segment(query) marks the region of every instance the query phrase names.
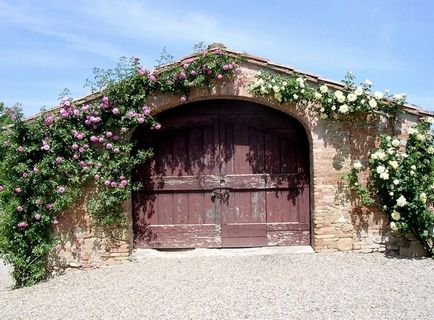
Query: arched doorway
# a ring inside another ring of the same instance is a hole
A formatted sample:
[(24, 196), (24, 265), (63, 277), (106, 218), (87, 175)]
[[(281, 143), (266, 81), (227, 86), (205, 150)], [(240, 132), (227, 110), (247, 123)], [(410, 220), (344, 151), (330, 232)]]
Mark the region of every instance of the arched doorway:
[(210, 247), (239, 247), (310, 244), (310, 202), (309, 143), (305, 130), (297, 120), (279, 111), (251, 102), (232, 100), (213, 100), (183, 105), (159, 114), (158, 118), (163, 128), (157, 131), (138, 127), (133, 137), (137, 142), (137, 148), (153, 148), (154, 156), (144, 164), (134, 170), (132, 179), (143, 184), (143, 189), (133, 192), (133, 228), (136, 247), (171, 248)]

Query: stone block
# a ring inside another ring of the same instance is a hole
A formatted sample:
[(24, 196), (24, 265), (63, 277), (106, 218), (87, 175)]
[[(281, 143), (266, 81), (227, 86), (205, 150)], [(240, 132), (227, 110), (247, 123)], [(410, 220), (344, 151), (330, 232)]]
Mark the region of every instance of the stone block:
[(340, 238), (337, 242), (337, 249), (340, 251), (348, 251), (352, 249), (353, 243), (353, 239), (351, 238)]

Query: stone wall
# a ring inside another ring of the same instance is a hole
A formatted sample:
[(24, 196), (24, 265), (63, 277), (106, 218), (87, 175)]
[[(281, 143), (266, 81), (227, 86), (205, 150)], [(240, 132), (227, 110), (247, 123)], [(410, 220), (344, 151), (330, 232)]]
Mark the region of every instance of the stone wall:
[[(417, 242), (391, 234), (386, 217), (375, 208), (360, 207), (355, 196), (348, 188), (342, 176), (350, 171), (353, 160), (361, 160), (362, 164), (367, 165), (369, 151), (378, 144), (380, 135), (384, 133), (392, 134), (392, 127), (387, 119), (380, 116), (366, 120), (338, 121), (322, 120), (318, 118), (315, 105), (297, 105), (291, 104), (279, 105), (272, 101), (251, 96), (247, 89), (246, 84), (253, 80), (255, 74), (261, 67), (255, 64), (246, 64), (243, 69), (243, 77), (234, 83), (221, 84), (212, 89), (195, 89), (188, 100), (195, 101), (214, 99), (239, 99), (253, 101), (282, 111), (296, 118), (304, 125), (310, 141), (311, 184), (311, 244), (315, 251), (320, 252), (346, 251), (367, 252), (393, 250), (410, 255), (414, 253), (421, 254)], [(108, 229), (94, 228), (86, 210), (86, 200), (93, 193), (93, 188), (88, 188), (85, 196), (81, 202), (72, 207), (60, 217), (56, 229), (63, 243), (63, 249), (60, 256), (66, 265), (81, 266), (85, 267), (116, 263), (127, 260), (133, 248), (131, 201), (125, 202), (125, 213), (128, 219), (127, 226)], [(178, 96), (157, 95), (147, 99), (154, 115), (180, 104)], [(399, 119), (397, 129), (398, 134), (416, 122), (418, 116), (405, 112)], [(367, 177), (361, 176), (362, 181)]]

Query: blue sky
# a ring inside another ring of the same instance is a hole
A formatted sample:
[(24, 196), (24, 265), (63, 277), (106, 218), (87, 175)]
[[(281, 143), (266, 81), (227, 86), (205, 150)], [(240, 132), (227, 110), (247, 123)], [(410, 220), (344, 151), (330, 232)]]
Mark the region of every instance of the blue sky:
[(36, 1), (0, 0), (0, 100), (10, 105), (20, 101), (25, 114), (29, 116), (38, 112), (42, 106), (51, 107), (57, 104), (59, 93), (67, 87), (73, 97), (83, 96), (89, 90), (83, 87), (86, 78), (92, 77), (92, 68), (96, 66), (105, 68), (114, 66), (120, 56), (139, 56), (147, 67), (153, 67), (164, 46), (176, 58), (191, 54), (194, 44), (203, 41), (207, 43), (222, 42), (232, 49), (243, 51), (335, 80), (341, 80), (347, 71), (352, 71), (361, 82), (369, 78), (378, 90), (390, 89), (391, 93), (407, 92), (408, 101), (429, 110), (434, 110), (434, 0), (390, 0), (316, 1), (232, 0), (162, 1), (70, 0)]

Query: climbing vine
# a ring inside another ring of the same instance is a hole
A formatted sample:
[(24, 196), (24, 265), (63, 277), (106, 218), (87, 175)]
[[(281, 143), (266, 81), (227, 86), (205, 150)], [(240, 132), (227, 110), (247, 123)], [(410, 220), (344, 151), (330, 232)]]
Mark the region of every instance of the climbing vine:
[(134, 166), (146, 160), (151, 154), (151, 150), (143, 150), (130, 157), (134, 142), (129, 140), (129, 131), (138, 126), (146, 126), (151, 130), (158, 130), (161, 126), (151, 115), (151, 109), (147, 104), (147, 97), (154, 92), (161, 92), (179, 96), (180, 102), (187, 102), (192, 87), (210, 87), (215, 83), (230, 80), (240, 73), (239, 58), (231, 56), (219, 48), (199, 52), (190, 59), (160, 67), (152, 72), (143, 67), (138, 58), (123, 59), (114, 70), (96, 70), (96, 79), (88, 84), (99, 92), (91, 101), (80, 104), (74, 103), (68, 96), (64, 96), (58, 108), (43, 113), (32, 119), (24, 120), (18, 110), (6, 108), (1, 103), (0, 110), (1, 131), (0, 139), (0, 255), (12, 265), (16, 288), (31, 285), (46, 278), (49, 255), (62, 250), (62, 245), (51, 230), (57, 222), (58, 215), (81, 197), (86, 186), (94, 186), (97, 192), (88, 202), (89, 211), (96, 223), (104, 225), (124, 222), (121, 204), (127, 200), (131, 190), (141, 187), (131, 184), (131, 172)]
[[(96, 191), (88, 202), (88, 208), (96, 224), (106, 225), (125, 222), (121, 206), (128, 198), (131, 191), (142, 187), (131, 182), (131, 170), (152, 155), (152, 150), (141, 150), (134, 157), (130, 157), (134, 142), (129, 139), (131, 131), (138, 126), (145, 126), (151, 130), (158, 130), (162, 127), (153, 116), (147, 98), (155, 92), (178, 96), (180, 103), (186, 103), (193, 88), (213, 86), (220, 83), (233, 81), (241, 72), (241, 58), (217, 47), (209, 50), (200, 49), (195, 55), (180, 62), (164, 64), (153, 71), (144, 68), (138, 58), (124, 59), (112, 70), (95, 69), (95, 79), (87, 84), (96, 92), (88, 102), (76, 103), (65, 95), (58, 108), (44, 112), (33, 118), (25, 120), (17, 108), (7, 108), (0, 103), (0, 255), (12, 265), (16, 288), (31, 285), (47, 278), (49, 256), (62, 250), (62, 244), (52, 231), (60, 213), (73, 204), (82, 196), (86, 187), (90, 186)], [(394, 138), (383, 138), (381, 147), (372, 154), (370, 161), (372, 180), (368, 190), (358, 183), (358, 173), (363, 165), (355, 161), (349, 181), (367, 203), (372, 204), (376, 197), (392, 220), (391, 228), (414, 233), (432, 250), (433, 214), (428, 208), (433, 199), (433, 140), (427, 122), (421, 122), (410, 134), (406, 147), (408, 157), (400, 153), (403, 141), (397, 146)], [(342, 88), (315, 83), (298, 74), (286, 75), (258, 72), (254, 81), (248, 85), (252, 94), (269, 98), (281, 103), (317, 103), (320, 119), (338, 119), (362, 112), (396, 114), (406, 97), (371, 91), (372, 83), (366, 81), (360, 85), (355, 85), (353, 75), (347, 75)]]

